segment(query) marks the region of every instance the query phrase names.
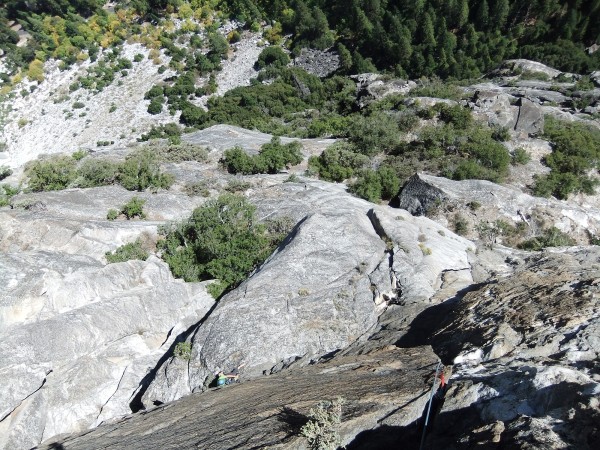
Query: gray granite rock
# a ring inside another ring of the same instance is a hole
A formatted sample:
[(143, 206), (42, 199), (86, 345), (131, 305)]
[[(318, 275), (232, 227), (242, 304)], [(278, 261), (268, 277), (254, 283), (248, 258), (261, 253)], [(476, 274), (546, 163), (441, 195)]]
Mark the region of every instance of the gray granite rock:
[[(142, 403), (147, 406), (156, 401), (170, 401), (192, 391), (204, 389), (219, 368), (227, 370), (244, 362), (246, 377), (252, 377), (278, 370), (299, 358), (306, 363), (325, 354), (336, 351), (364, 338), (388, 304), (395, 302), (407, 304), (428, 302), (441, 286), (442, 272), (449, 270), (468, 270), (468, 249), (475, 247), (470, 242), (449, 232), (428, 219), (412, 217), (405, 212), (386, 207), (378, 207), (344, 193), (342, 186), (313, 181), (305, 187), (301, 184), (285, 183), (255, 196), (261, 216), (285, 215), (301, 221), (282, 245), (248, 280), (222, 299), (209, 318), (198, 327), (190, 341), (192, 345), (192, 359), (186, 369), (168, 362), (157, 371), (157, 376), (143, 394)], [(471, 282), (466, 273), (464, 278), (456, 284), (456, 290)], [(287, 198), (285, 209), (277, 208), (281, 197)]]
[(540, 107), (530, 100), (523, 98), (521, 98), (517, 104), (519, 108), (514, 130), (518, 132), (526, 133), (528, 135), (535, 135), (543, 132), (544, 122), (544, 118), (543, 113)]
[[(501, 420), (503, 424), (499, 432), (501, 442), (511, 442), (515, 448), (566, 448), (593, 449), (600, 430), (600, 405), (597, 397), (600, 392), (600, 378), (598, 374), (600, 347), (595, 336), (600, 325), (599, 280), (600, 251), (596, 246), (563, 250), (555, 250), (532, 256), (516, 269), (513, 275), (493, 279), (476, 290), (467, 294), (446, 317), (432, 339), (434, 348), (448, 362), (455, 362), (452, 379), (438, 423), (443, 424), (434, 431), (441, 442), (451, 440), (464, 442), (464, 448), (489, 442), (490, 438), (477, 431)], [(456, 424), (458, 419), (462, 425), (452, 431), (447, 424)]]
[(129, 399), (146, 373), (171, 346), (175, 337), (183, 332), (212, 306), (213, 300), (206, 292), (203, 284), (188, 284), (173, 279), (166, 264), (154, 257), (146, 261), (132, 261), (114, 264), (104, 267), (92, 259), (79, 256), (28, 252), (17, 255), (0, 254), (3, 263), (14, 269), (6, 278), (11, 290), (2, 300), (4, 324), (0, 333), (0, 389), (4, 394), (0, 401), (0, 419), (3, 432), (0, 449), (26, 448), (52, 435), (86, 429), (102, 420), (127, 413), (129, 409)]
[[(532, 234), (538, 232), (536, 221), (544, 221), (546, 227), (554, 226), (573, 237), (580, 243), (587, 243), (590, 234), (594, 236), (600, 233), (600, 211), (589, 205), (581, 206), (573, 202), (533, 197), (514, 188), (500, 185), (482, 180), (453, 181), (420, 173), (410, 178), (399, 195), (399, 204), (414, 214), (422, 214), (428, 212), (433, 207), (449, 207), (460, 211), (462, 217), (469, 221), (473, 231), (479, 222), (488, 220), (493, 221), (500, 218), (514, 224), (525, 221)], [(474, 211), (466, 206), (472, 202), (477, 202), (481, 207)], [(447, 219), (443, 219), (444, 224), (448, 224)]]
[(133, 449), (198, 448), (216, 450), (225, 448), (250, 449), (262, 448), (306, 450), (308, 441), (300, 435), (300, 429), (308, 420), (308, 412), (320, 402), (343, 398), (340, 426), (332, 428), (339, 434), (341, 445), (351, 444), (359, 434), (373, 429), (392, 430), (413, 424), (421, 415), (427, 401), (428, 379), (437, 360), (430, 348), (399, 349), (390, 347), (357, 356), (336, 357), (328, 362), (204, 392), (191, 395), (178, 401), (104, 425), (80, 435), (54, 439), (39, 447), (43, 449), (62, 448), (70, 450), (97, 448), (113, 449), (122, 448)]

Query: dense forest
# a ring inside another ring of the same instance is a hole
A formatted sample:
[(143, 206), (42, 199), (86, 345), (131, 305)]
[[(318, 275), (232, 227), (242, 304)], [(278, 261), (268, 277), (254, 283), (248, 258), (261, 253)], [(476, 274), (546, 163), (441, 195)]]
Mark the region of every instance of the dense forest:
[[(116, 15), (105, 11), (102, 0), (7, 0), (0, 14), (0, 47), (9, 54), (10, 68), (27, 67), (32, 61), (55, 57), (70, 63), (97, 53), (98, 48), (118, 44), (145, 22), (158, 23), (166, 13), (187, 11), (202, 18), (214, 13), (243, 21), (249, 26), (268, 23), (281, 33), (292, 34), (291, 49), (295, 51), (306, 46), (322, 49), (335, 47), (341, 55), (343, 70), (349, 74), (379, 70), (413, 78), (436, 75), (442, 78), (464, 79), (481, 75), (505, 59), (519, 57), (538, 60), (564, 71), (583, 73), (600, 68), (600, 52), (589, 54), (585, 49), (600, 41), (600, 0), (536, 0), (527, 2), (507, 0), (268, 0), (122, 0), (116, 2)], [(9, 26), (15, 20), (34, 37), (27, 46), (17, 47), (18, 36)]]

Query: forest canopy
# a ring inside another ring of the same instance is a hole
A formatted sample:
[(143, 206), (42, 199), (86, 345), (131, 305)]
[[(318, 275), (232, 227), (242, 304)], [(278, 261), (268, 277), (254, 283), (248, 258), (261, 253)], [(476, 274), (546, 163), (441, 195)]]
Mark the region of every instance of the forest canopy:
[[(193, 10), (235, 18), (248, 24), (275, 23), (284, 33), (292, 35), (292, 51), (308, 46), (322, 49), (334, 47), (339, 51), (345, 72), (352, 73), (379, 70), (413, 78), (436, 75), (442, 78), (464, 79), (479, 76), (509, 58), (525, 58), (537, 60), (564, 71), (583, 73), (598, 69), (600, 65), (600, 52), (588, 53), (587, 48), (600, 42), (600, 0), (537, 0), (526, 2), (511, 0), (417, 0), (410, 2), (391, 0), (122, 0), (116, 2), (116, 10), (125, 9), (136, 16), (138, 25), (144, 21), (158, 22), (167, 14)], [(61, 52), (48, 52), (53, 49), (52, 33), (57, 34), (56, 27), (49, 29), (47, 17), (61, 18), (70, 43), (85, 47), (97, 45), (81, 25), (86, 18), (92, 17), (101, 26), (107, 15), (101, 0), (7, 0), (0, 14), (0, 45), (8, 52), (16, 66), (25, 67), (39, 55), (39, 51), (61, 58)], [(8, 26), (15, 20), (32, 34), (32, 42), (25, 48), (17, 48), (18, 35)]]

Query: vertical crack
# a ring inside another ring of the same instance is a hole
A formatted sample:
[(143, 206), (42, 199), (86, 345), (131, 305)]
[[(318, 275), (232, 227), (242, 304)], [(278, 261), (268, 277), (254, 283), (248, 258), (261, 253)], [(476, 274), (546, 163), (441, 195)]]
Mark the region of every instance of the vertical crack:
[(98, 414), (96, 418), (97, 422), (102, 413), (104, 408), (108, 403), (114, 396), (118, 391), (122, 381), (129, 366), (126, 366), (123, 370), (123, 371), (120, 378), (114, 391), (104, 403), (101, 407)]

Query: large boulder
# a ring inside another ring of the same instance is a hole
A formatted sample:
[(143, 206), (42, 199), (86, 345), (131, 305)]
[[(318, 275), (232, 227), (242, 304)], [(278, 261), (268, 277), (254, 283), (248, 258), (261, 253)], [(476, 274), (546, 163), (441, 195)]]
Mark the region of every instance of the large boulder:
[(524, 98), (521, 94), (518, 98), (505, 92), (499, 91), (495, 89), (482, 89), (476, 91), (470, 104), (475, 115), (484, 118), (490, 125), (495, 126), (503, 127), (525, 135), (534, 135), (542, 132), (544, 123), (542, 110), (538, 102), (534, 102), (528, 98)]
[(527, 135), (535, 135), (543, 132), (544, 122), (544, 118), (543, 113), (539, 105), (526, 98), (521, 98), (517, 104), (519, 108), (514, 130), (519, 133), (524, 133)]

